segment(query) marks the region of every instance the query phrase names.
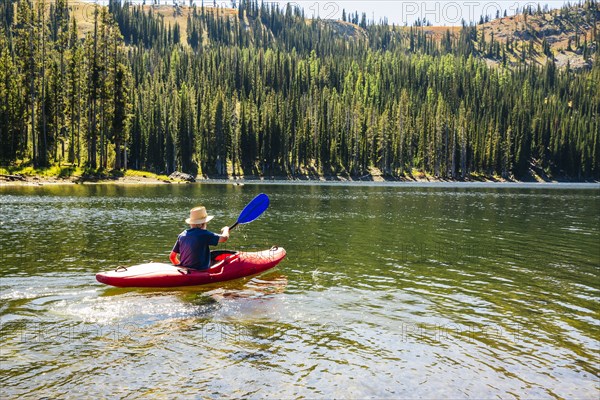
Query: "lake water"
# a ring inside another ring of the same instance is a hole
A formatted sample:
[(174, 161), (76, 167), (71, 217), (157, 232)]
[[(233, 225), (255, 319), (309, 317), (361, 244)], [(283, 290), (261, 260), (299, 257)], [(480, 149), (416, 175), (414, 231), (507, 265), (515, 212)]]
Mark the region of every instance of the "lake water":
[[(256, 184), (234, 185), (195, 184), (191, 185), (135, 186), (90, 185), (0, 188), (0, 394), (2, 398), (80, 397), (185, 397), (369, 398), (568, 398), (597, 399), (600, 395), (600, 314), (600, 186), (519, 187), (498, 185), (388, 186)], [(95, 282), (95, 272), (150, 261), (165, 261), (177, 236), (184, 228), (189, 208), (203, 203), (215, 217), (208, 227), (217, 230), (234, 222), (245, 204), (261, 191), (271, 196), (271, 206), (261, 218), (233, 232), (225, 248), (240, 250), (266, 249), (276, 244), (285, 247), (289, 255), (277, 268), (258, 277), (214, 286), (179, 289), (116, 289)]]

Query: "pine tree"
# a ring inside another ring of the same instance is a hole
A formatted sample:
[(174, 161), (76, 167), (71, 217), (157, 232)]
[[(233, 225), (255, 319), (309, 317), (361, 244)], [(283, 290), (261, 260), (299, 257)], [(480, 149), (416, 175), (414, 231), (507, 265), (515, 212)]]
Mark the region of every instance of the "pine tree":
[[(2, 163), (30, 159), (36, 166), (61, 161), (65, 144), (68, 162), (83, 162), (90, 167), (133, 167), (161, 172), (179, 169), (194, 173), (296, 174), (300, 172), (366, 174), (373, 166), (394, 177), (412, 173), (413, 168), (434, 176), (467, 179), (471, 173), (500, 174), (504, 177), (523, 177), (532, 164), (551, 173), (577, 177), (599, 176), (597, 117), (599, 113), (599, 59), (595, 46), (583, 40), (583, 53), (593, 61), (591, 69), (560, 68), (550, 59), (545, 66), (537, 66), (534, 42), (501, 42), (480, 27), (464, 24), (457, 34), (448, 31), (438, 40), (425, 31), (425, 19), (408, 28), (371, 22), (355, 13), (346, 16), (347, 20), (362, 26), (356, 35), (338, 33), (332, 24), (317, 20), (305, 22), (302, 10), (243, 1), (235, 14), (227, 15), (220, 10), (192, 9), (186, 20), (187, 36), (153, 11), (110, 0), (108, 8), (99, 7), (82, 44), (75, 17), (67, 13), (65, 0), (59, 0), (48, 9), (26, 0), (18, 0), (14, 15), (1, 6), (5, 30), (0, 29), (0, 138)], [(502, 61), (503, 67), (487, 66), (482, 56)], [(551, 59), (550, 45), (543, 42), (543, 50)], [(578, 14), (566, 7), (565, 19)], [(511, 53), (522, 58), (512, 66)]]

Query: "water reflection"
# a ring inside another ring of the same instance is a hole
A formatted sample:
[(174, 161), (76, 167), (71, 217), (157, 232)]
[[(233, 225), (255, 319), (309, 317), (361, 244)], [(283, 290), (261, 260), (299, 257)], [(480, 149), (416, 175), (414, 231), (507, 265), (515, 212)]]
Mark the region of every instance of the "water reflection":
[[(10, 397), (48, 397), (82, 395), (89, 397), (151, 396), (278, 397), (484, 397), (530, 397), (597, 398), (599, 393), (598, 314), (600, 250), (600, 194), (595, 190), (439, 187), (374, 187), (263, 185), (198, 185), (122, 188), (96, 185), (87, 187), (1, 189), (0, 196), (1, 231), (0, 360), (2, 392)], [(228, 247), (240, 250), (259, 250), (282, 244), (289, 256), (276, 270), (258, 277), (206, 287), (170, 289), (116, 289), (96, 284), (93, 274), (102, 270), (149, 261), (165, 261), (191, 204), (204, 203), (216, 214), (215, 227), (233, 222), (247, 201), (263, 190), (271, 196), (271, 207), (263, 217), (233, 234)]]

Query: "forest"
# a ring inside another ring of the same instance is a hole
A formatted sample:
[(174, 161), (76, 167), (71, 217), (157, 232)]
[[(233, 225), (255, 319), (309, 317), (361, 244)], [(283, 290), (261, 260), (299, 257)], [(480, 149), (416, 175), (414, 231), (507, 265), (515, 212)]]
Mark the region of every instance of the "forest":
[[(543, 65), (532, 62), (536, 52), (533, 42), (542, 40), (532, 35), (527, 45), (485, 37), (474, 24), (465, 23), (452, 34), (449, 29), (439, 39), (425, 33), (423, 20), (411, 26), (397, 26), (350, 13), (339, 21), (308, 19), (301, 9), (241, 0), (235, 10), (193, 6), (182, 24), (171, 24), (151, 7), (113, 0), (106, 6), (94, 6), (89, 27), (84, 33), (67, 0), (0, 0), (0, 166), (27, 162), (37, 167), (61, 164), (106, 169), (131, 168), (168, 174), (177, 171), (206, 176), (365, 176), (376, 170), (388, 178), (404, 178), (419, 172), (436, 178), (460, 180), (475, 176), (523, 179), (533, 168), (550, 176), (578, 180), (600, 180), (600, 33), (595, 29), (600, 18), (598, 1), (590, 0), (555, 11), (557, 18), (584, 17), (594, 28), (591, 37), (578, 37), (568, 46), (590, 58), (590, 68), (558, 68), (546, 46)], [(182, 7), (174, 7), (173, 12), (182, 14)], [(526, 9), (524, 13), (545, 12)]]

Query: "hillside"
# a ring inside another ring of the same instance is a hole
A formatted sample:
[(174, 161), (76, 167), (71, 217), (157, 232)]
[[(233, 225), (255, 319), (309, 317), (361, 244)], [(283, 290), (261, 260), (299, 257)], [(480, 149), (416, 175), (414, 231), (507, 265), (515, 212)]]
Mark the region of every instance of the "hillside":
[[(598, 49), (598, 44), (595, 39), (600, 31), (600, 10), (595, 2), (582, 5), (577, 5), (546, 11), (527, 12), (512, 16), (494, 19), (477, 26), (478, 36), (474, 43), (479, 43), (478, 56), (484, 59), (491, 65), (498, 65), (502, 63), (502, 58), (493, 56), (494, 41), (504, 46), (509, 65), (517, 65), (523, 58), (522, 50), (526, 52), (525, 61), (541, 65), (553, 59), (559, 68), (565, 67), (568, 63), (572, 69), (591, 68), (593, 56)], [(193, 9), (188, 7), (157, 6), (146, 6), (146, 10), (151, 10), (163, 18), (166, 25), (180, 24), (183, 38), (187, 38), (186, 22)], [(369, 31), (353, 23), (339, 20), (319, 20), (318, 23), (328, 28), (345, 39), (360, 39), (369, 40)], [(428, 37), (439, 43), (444, 40), (448, 31), (454, 40), (458, 40), (462, 27), (430, 26), (420, 26), (419, 29)], [(238, 11), (234, 9), (206, 7), (206, 13), (217, 13), (222, 17), (237, 18)], [(251, 25), (246, 18), (244, 23), (249, 30)], [(405, 31), (409, 28), (399, 28), (394, 28)]]
[[(522, 62), (543, 65), (549, 60), (554, 60), (559, 68), (565, 67), (568, 63), (572, 69), (591, 68), (593, 56), (598, 49), (596, 37), (600, 31), (600, 11), (596, 2), (583, 4), (542, 12), (528, 12), (496, 19), (477, 25), (477, 37), (473, 39), (474, 55), (486, 60), (489, 65), (499, 65), (504, 63), (508, 66), (515, 66)], [(188, 45), (188, 20), (195, 12), (199, 12), (199, 8), (183, 6), (146, 5), (137, 7), (163, 21), (166, 27), (179, 27), (183, 44)], [(368, 26), (364, 28), (350, 22), (335, 20), (317, 20), (317, 24), (328, 29), (334, 34), (345, 40), (364, 40), (368, 42), (372, 37), (372, 33)], [(406, 35), (409, 29), (417, 29), (429, 39), (439, 44), (446, 39), (448, 32), (454, 41), (458, 41), (463, 27), (429, 26), (421, 26), (412, 28), (387, 26), (390, 32)], [(94, 4), (77, 2), (70, 5), (73, 15), (78, 22), (82, 36), (93, 29)], [(237, 9), (205, 7), (203, 11), (208, 14), (214, 14), (224, 19), (239, 19), (239, 13)], [(251, 22), (246, 15), (241, 23), (247, 30), (254, 29)], [(203, 43), (208, 43), (208, 33), (204, 32)]]
[[(558, 67), (564, 67), (569, 63), (572, 69), (591, 68), (593, 60), (593, 55), (598, 49), (597, 35), (600, 31), (600, 11), (597, 4), (589, 3), (588, 4), (562, 8), (545, 12), (526, 13), (513, 16), (496, 19), (478, 26), (479, 35), (484, 35), (487, 41), (497, 41), (508, 48), (508, 56), (511, 63), (515, 64), (522, 55), (522, 49), (526, 54), (526, 58), (530, 61), (541, 65), (546, 63), (548, 59), (554, 59)], [(502, 61), (491, 57), (485, 57), (496, 64)]]
[[(600, 65), (596, 41), (590, 42), (589, 30), (597, 37), (597, 24), (584, 24), (597, 19), (597, 2), (565, 8), (551, 18), (529, 12), (509, 26), (509, 19), (453, 28), (421, 26), (403, 27), (369, 23), (355, 14), (350, 21), (308, 20), (300, 9), (282, 9), (254, 1), (242, 1), (238, 10), (204, 8), (142, 7), (111, 1), (108, 7), (78, 4), (71, 6), (61, 0), (41, 9), (40, 4), (21, 0), (0, 3), (0, 114), (0, 162), (9, 165), (29, 160), (35, 167), (64, 162), (94, 168), (131, 168), (167, 174), (176, 171), (208, 176), (373, 176), (380, 174), (390, 179), (414, 179), (422, 175), (440, 179), (526, 179), (534, 175), (575, 180), (600, 179), (600, 86)], [(551, 48), (563, 35), (567, 38), (566, 57), (582, 54), (585, 68), (560, 68), (543, 57), (558, 57)], [(570, 38), (570, 31), (589, 33)]]

